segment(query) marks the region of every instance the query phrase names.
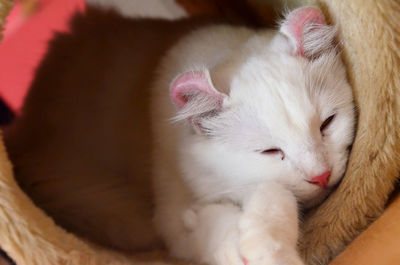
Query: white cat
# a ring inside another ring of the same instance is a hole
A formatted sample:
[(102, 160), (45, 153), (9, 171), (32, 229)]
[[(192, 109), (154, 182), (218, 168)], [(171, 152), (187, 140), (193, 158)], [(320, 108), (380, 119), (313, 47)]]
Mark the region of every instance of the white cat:
[(296, 250), (298, 234), (298, 203), (310, 207), (320, 202), (340, 179), (344, 173), (348, 156), (348, 148), (353, 139), (355, 119), (352, 92), (346, 78), (346, 74), (334, 41), (337, 28), (326, 25), (319, 9), (312, 7), (305, 7), (289, 12), (278, 31), (267, 30), (261, 31), (229, 26), (217, 26), (205, 28), (192, 33), (180, 41), (164, 58), (153, 88), (152, 120), (155, 143), (153, 182), (155, 187), (156, 201), (155, 223), (173, 256), (207, 264), (303, 264)]

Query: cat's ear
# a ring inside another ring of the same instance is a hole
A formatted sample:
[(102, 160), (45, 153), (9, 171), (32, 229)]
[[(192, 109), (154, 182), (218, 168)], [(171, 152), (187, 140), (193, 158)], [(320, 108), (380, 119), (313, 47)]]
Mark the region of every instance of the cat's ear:
[(302, 8), (296, 9), (287, 14), (285, 18), (281, 24), (280, 31), (282, 33), (288, 37), (291, 47), (292, 52), (296, 55), (305, 57), (311, 59), (319, 56), (324, 52), (332, 49), (336, 47), (335, 40), (337, 28), (326, 24), (323, 14), (317, 7), (303, 7)]
[(216, 90), (212, 83), (212, 81), (208, 70), (201, 70), (199, 71), (191, 71), (180, 74), (179, 76), (175, 78), (170, 87), (170, 94), (173, 101), (178, 109), (178, 113), (175, 118), (175, 120), (180, 120), (187, 119), (191, 124), (197, 133), (206, 133), (201, 125), (202, 119), (206, 119), (217, 114), (222, 111), (224, 99), (228, 96)]

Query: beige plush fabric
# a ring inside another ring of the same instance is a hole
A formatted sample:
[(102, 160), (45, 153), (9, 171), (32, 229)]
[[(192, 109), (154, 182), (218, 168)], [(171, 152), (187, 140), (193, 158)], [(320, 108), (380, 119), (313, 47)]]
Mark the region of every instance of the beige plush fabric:
[[(339, 252), (375, 218), (380, 215), (398, 177), (400, 166), (400, 86), (400, 2), (390, 0), (357, 0), (347, 1), (325, 0), (317, 2), (331, 20), (339, 24), (343, 50), (343, 56), (348, 68), (349, 78), (354, 88), (359, 116), (358, 129), (346, 176), (336, 192), (321, 206), (305, 220), (301, 247), (309, 264), (325, 264)], [(32, 264), (49, 265), (67, 264), (94, 265), (107, 264), (111, 265), (124, 264), (167, 264), (162, 255), (153, 254), (143, 257), (128, 257), (121, 254), (106, 250), (85, 242), (55, 225), (53, 221), (34, 205), (30, 199), (20, 190), (13, 178), (12, 168), (1, 140), (0, 142), (0, 245), (18, 265)], [(4, 18), (10, 6), (10, 1), (0, 0), (0, 17)]]

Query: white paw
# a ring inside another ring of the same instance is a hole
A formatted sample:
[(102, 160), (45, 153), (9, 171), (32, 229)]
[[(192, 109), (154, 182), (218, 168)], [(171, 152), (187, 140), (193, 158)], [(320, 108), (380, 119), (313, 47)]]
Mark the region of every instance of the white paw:
[(214, 261), (210, 263), (214, 265), (244, 265), (244, 262), (240, 255), (238, 245), (238, 232), (236, 229), (235, 231), (231, 231), (226, 237), (224, 240), (216, 250), (214, 254)]
[(246, 216), (240, 220), (239, 225), (240, 236), (239, 241), (239, 251), (242, 258), (246, 260), (245, 265), (304, 265), (296, 250), (296, 247), (290, 239), (289, 241), (283, 235), (282, 231), (274, 231), (269, 229), (265, 229), (269, 226), (259, 225), (258, 221), (254, 222), (254, 218), (246, 218)]
[(258, 238), (254, 237), (252, 238), (254, 239), (248, 238), (245, 240), (240, 240), (239, 247), (241, 256), (246, 260), (246, 265), (304, 265), (296, 250), (290, 247), (286, 247), (278, 243), (273, 241), (267, 242), (266, 237), (258, 236)]

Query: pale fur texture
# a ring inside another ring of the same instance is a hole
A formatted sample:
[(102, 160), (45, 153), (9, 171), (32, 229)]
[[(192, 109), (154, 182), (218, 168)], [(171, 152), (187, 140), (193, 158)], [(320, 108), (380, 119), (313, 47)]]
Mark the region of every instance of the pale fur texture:
[[(224, 26), (206, 28), (193, 33), (179, 42), (164, 59), (159, 70), (159, 77), (153, 88), (152, 116), (155, 146), (153, 175), (156, 201), (155, 223), (166, 242), (172, 255), (179, 258), (212, 264), (243, 264), (242, 258), (248, 260), (248, 264), (303, 264), (296, 251), (298, 232), (297, 202), (307, 207), (315, 205), (325, 197), (328, 190), (308, 182), (315, 176), (331, 170), (328, 187), (332, 188), (344, 174), (348, 155), (348, 148), (353, 139), (355, 118), (351, 86), (347, 83), (345, 70), (332, 39), (336, 28), (326, 26), (303, 30), (303, 34), (313, 34), (302, 39), (314, 44), (304, 47), (304, 56), (298, 55), (299, 45), (283, 23), (281, 33), (273, 31), (253, 31), (248, 29)], [(320, 131), (321, 124), (331, 115), (335, 115), (331, 123), (324, 131)], [(329, 32), (327, 38), (311, 39), (320, 35), (313, 31)], [(272, 149), (282, 150), (271, 154), (263, 154), (262, 150)], [(175, 116), (175, 123), (168, 122)], [(292, 11), (301, 12), (307, 9)]]

